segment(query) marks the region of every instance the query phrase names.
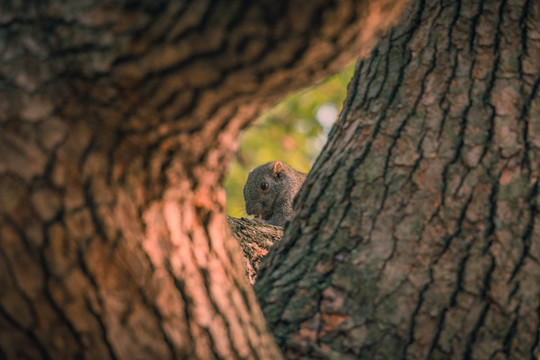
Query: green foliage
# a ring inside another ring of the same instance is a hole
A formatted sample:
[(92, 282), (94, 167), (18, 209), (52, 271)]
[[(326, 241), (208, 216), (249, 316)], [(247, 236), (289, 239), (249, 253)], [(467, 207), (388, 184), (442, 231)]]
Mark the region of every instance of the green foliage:
[(344, 71), (329, 78), (314, 87), (289, 95), (267, 113), (260, 117), (242, 136), (240, 148), (231, 166), (229, 175), (225, 182), (225, 187), (227, 194), (227, 206), (228, 214), (235, 217), (241, 217), (246, 215), (242, 191), (249, 171), (254, 168), (269, 161), (279, 160), (301, 171), (308, 172), (322, 148), (331, 125), (339, 112), (346, 95), (346, 88), (354, 70), (354, 64), (350, 64)]

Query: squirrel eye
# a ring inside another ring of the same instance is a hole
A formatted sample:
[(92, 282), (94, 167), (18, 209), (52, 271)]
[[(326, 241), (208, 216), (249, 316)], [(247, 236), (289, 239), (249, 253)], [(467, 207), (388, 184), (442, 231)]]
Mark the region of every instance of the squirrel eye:
[(267, 182), (263, 182), (260, 184), (260, 188), (264, 191), (268, 189), (269, 185)]

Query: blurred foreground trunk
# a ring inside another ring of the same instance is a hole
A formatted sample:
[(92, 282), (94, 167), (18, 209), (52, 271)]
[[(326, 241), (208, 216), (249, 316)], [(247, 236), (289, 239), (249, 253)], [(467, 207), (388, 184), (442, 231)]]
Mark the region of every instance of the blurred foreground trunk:
[(252, 289), (245, 279), (238, 243), (230, 234), (224, 210), (225, 194), (221, 186), (229, 161), (236, 149), (239, 132), (265, 108), (290, 91), (312, 83), (333, 72), (360, 53), (367, 53), (381, 29), (388, 27), (402, 6), (388, 0), (372, 2), (282, 1), (109, 1), (19, 2), (7, 0), (0, 4), (0, 359), (143, 359), (280, 358), (280, 353), (266, 325)]

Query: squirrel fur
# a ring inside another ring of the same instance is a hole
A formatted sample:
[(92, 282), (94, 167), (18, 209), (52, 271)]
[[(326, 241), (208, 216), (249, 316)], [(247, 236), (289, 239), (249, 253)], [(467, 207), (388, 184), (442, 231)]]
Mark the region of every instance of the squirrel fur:
[(262, 220), (272, 225), (283, 226), (290, 220), (293, 214), (293, 202), (294, 198), (301, 187), (307, 175), (290, 167), (283, 163), (278, 161), (267, 163), (256, 168), (249, 173), (247, 181), (244, 187), (243, 192), (247, 215), (255, 215), (256, 219)]

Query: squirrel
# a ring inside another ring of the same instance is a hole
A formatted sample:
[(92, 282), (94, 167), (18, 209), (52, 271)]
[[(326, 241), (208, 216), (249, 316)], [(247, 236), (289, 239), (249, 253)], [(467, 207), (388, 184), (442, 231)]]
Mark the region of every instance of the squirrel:
[(307, 175), (290, 167), (279, 161), (273, 161), (260, 166), (250, 171), (245, 185), (243, 191), (247, 215), (255, 215), (255, 219), (264, 221), (270, 224), (283, 227), (291, 218), (293, 214), (293, 201), (295, 196), (301, 187)]

